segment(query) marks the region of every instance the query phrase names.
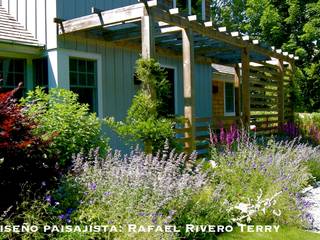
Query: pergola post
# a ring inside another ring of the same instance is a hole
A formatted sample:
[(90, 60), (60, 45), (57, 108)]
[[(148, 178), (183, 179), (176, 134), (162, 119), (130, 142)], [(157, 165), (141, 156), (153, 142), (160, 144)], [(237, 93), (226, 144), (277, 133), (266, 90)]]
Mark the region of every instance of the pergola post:
[(183, 59), (183, 75), (184, 97), (184, 115), (189, 121), (191, 125), (191, 135), (186, 134), (186, 139), (190, 138), (190, 143), (185, 147), (190, 148), (191, 151), (195, 150), (196, 131), (195, 120), (195, 90), (194, 67), (194, 53), (193, 32), (190, 30), (182, 29), (182, 37)]
[(279, 76), (278, 83), (278, 126), (281, 127), (284, 123), (284, 81), (284, 67), (283, 60), (279, 59), (278, 62), (278, 69), (280, 77)]
[(250, 65), (250, 61), (249, 52), (247, 48), (243, 48), (242, 51), (241, 57), (242, 63), (242, 102), (243, 112), (243, 116), (242, 120), (245, 127), (249, 127), (250, 123), (250, 88), (249, 77)]
[(241, 116), (241, 98), (240, 93), (241, 95), (240, 86), (241, 88), (240, 81), (241, 77), (239, 65), (237, 63), (235, 66), (235, 80), (234, 84), (235, 88), (235, 110), (236, 116)]
[(146, 8), (144, 11), (144, 16), (142, 16), (141, 21), (141, 33), (142, 53), (142, 58), (151, 59), (149, 58), (154, 58), (155, 54), (155, 42), (154, 33), (153, 31), (154, 27), (152, 15), (149, 14)]

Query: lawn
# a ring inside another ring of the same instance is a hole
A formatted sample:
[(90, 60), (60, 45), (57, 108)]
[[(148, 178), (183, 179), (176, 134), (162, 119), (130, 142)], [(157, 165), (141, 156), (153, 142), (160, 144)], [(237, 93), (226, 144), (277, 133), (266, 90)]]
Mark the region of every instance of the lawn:
[(279, 232), (278, 233), (274, 232), (270, 233), (254, 233), (242, 232), (238, 229), (235, 231), (231, 233), (227, 233), (222, 235), (218, 237), (218, 240), (240, 240), (244, 239), (249, 240), (303, 240), (319, 240), (320, 238), (320, 233), (316, 233), (310, 232), (295, 228), (280, 228)]

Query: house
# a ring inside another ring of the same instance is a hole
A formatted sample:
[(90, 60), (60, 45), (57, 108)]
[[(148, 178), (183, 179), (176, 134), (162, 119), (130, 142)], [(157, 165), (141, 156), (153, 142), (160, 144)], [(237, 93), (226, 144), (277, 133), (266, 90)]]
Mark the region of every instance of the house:
[[(28, 0), (24, 1), (12, 0), (0, 0), (0, 74), (4, 80), (1, 84), (5, 88), (14, 88), (20, 81), (24, 82), (25, 90), (31, 89), (37, 85), (49, 88), (60, 87), (70, 89), (78, 93), (82, 102), (86, 102), (100, 117), (113, 116), (118, 120), (123, 119), (138, 86), (134, 80), (135, 62), (140, 55), (145, 58), (156, 58), (168, 71), (168, 77), (172, 84), (172, 106), (169, 112), (186, 117), (186, 125), (176, 131), (183, 135), (181, 141), (185, 144), (186, 150), (205, 149), (207, 145), (196, 144), (208, 138), (208, 124), (219, 121), (240, 121), (247, 126), (253, 120), (263, 127), (265, 121), (273, 121), (280, 125), (293, 114), (290, 102), (290, 94), (285, 91), (290, 83), (291, 74), (294, 69), (295, 56), (267, 46), (237, 32), (229, 32), (223, 27), (216, 26), (210, 19), (210, 0), (203, 0), (199, 6), (194, 1), (188, 0), (181, 6), (174, 0), (156, 0), (148, 1), (126, 0)], [(213, 62), (235, 68), (235, 79), (232, 90), (228, 80), (223, 88), (228, 101), (234, 105), (225, 104), (224, 114), (215, 112), (215, 89), (222, 90), (213, 80)], [(112, 146), (120, 144), (117, 139), (113, 138)], [(272, 59), (276, 59), (276, 64), (267, 63)]]

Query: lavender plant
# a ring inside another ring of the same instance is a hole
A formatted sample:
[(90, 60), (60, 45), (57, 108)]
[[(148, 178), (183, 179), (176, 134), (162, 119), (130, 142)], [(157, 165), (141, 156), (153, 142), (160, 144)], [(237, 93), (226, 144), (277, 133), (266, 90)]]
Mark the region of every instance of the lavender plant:
[(230, 205), (234, 206), (249, 199), (256, 199), (259, 195), (258, 189), (262, 190), (266, 198), (270, 198), (280, 192), (276, 204), (273, 205), (270, 212), (279, 209), (282, 213), (280, 217), (273, 214), (258, 214), (253, 217), (253, 222), (264, 223), (271, 223), (275, 222), (287, 224), (295, 224), (299, 222), (302, 224), (300, 216), (303, 214), (297, 205), (296, 195), (300, 190), (307, 185), (311, 175), (307, 166), (308, 161), (320, 158), (320, 149), (311, 147), (304, 144), (299, 144), (297, 139), (293, 141), (276, 142), (271, 139), (264, 148), (254, 141), (238, 142), (237, 147), (237, 151), (229, 151), (214, 155), (217, 166), (215, 169), (215, 181), (225, 183), (225, 189), (221, 193)]
[[(96, 151), (93, 151), (87, 156), (80, 154), (75, 158), (71, 176), (70, 177), (79, 188), (78, 194), (82, 196), (77, 210), (68, 216), (68, 221), (74, 224), (113, 224), (124, 230), (122, 233), (110, 233), (110, 239), (119, 237), (122, 239), (166, 239), (173, 236), (173, 234), (165, 233), (128, 233), (126, 230), (126, 225), (131, 224), (142, 225), (146, 226), (151, 225), (166, 225), (170, 223), (174, 217), (176, 209), (176, 204), (183, 205), (186, 200), (192, 195), (198, 192), (206, 183), (206, 175), (200, 171), (201, 165), (195, 163), (195, 154), (189, 157), (184, 154), (178, 154), (174, 152), (163, 151), (155, 156), (148, 155), (138, 150), (134, 150), (127, 156), (122, 156), (120, 152), (110, 153), (103, 160), (98, 156)], [(63, 195), (63, 191), (60, 191), (60, 195)]]

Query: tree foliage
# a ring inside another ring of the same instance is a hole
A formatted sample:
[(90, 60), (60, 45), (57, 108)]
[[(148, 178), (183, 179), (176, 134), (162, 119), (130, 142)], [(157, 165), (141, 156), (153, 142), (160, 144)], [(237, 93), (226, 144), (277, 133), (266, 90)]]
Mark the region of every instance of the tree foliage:
[(300, 57), (300, 59), (297, 63), (298, 68), (300, 68), (296, 84), (300, 89), (294, 91), (301, 93), (301, 99), (300, 110), (319, 111), (320, 107), (319, 98), (320, 98), (319, 83), (319, 76), (320, 56), (319, 52), (320, 40), (320, 0), (229, 0), (218, 0), (213, 2), (213, 8), (212, 12), (213, 18), (217, 25), (225, 26), (232, 31), (239, 30), (243, 33), (253, 36), (268, 44), (285, 50), (291, 52)]
[(20, 196), (26, 189), (33, 191), (44, 190), (49, 183), (54, 180), (57, 173), (56, 163), (55, 158), (49, 158), (47, 149), (51, 140), (44, 141), (32, 134), (33, 129), (37, 126), (31, 119), (24, 115), (22, 108), (16, 102), (14, 95), (18, 89), (0, 94), (0, 177), (0, 190), (2, 194), (0, 202), (0, 212), (7, 209), (10, 206), (14, 206), (16, 202), (20, 200)]

